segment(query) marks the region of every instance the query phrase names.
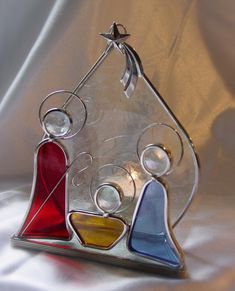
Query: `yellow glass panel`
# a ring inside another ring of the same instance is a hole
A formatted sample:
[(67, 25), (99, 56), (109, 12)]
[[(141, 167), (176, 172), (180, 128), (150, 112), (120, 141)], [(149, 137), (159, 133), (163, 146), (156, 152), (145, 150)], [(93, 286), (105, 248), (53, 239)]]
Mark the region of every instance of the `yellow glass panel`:
[(118, 240), (123, 233), (126, 227), (123, 221), (117, 218), (111, 217), (105, 217), (97, 215), (86, 213), (79, 212), (75, 212), (70, 215), (70, 221), (73, 228), (76, 233), (84, 246), (92, 247), (102, 249), (107, 249), (111, 248), (114, 243)]

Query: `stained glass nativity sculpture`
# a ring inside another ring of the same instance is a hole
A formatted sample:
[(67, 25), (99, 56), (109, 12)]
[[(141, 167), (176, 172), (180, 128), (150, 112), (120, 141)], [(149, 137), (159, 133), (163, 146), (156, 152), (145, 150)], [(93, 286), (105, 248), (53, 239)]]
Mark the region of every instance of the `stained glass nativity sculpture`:
[(56, 91), (46, 96), (39, 109), (39, 118), (45, 135), (36, 150), (35, 157), (34, 177), (29, 208), (17, 234), (12, 237), (13, 245), (71, 255), (109, 263), (147, 270), (167, 270), (180, 271), (184, 269), (183, 253), (173, 233), (173, 229), (184, 215), (190, 204), (195, 193), (198, 181), (198, 163), (192, 142), (179, 122), (144, 73), (140, 59), (132, 47), (125, 42), (129, 35), (122, 25), (113, 23), (108, 32), (100, 35), (107, 41), (107, 47), (93, 66), (72, 92), (65, 90)]

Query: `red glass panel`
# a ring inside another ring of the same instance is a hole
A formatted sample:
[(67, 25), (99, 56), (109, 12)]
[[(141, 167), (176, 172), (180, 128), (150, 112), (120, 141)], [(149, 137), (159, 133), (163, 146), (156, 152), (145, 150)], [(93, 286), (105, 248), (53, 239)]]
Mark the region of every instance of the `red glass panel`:
[(19, 233), (19, 236), (27, 237), (40, 238), (69, 239), (70, 235), (66, 226), (66, 217), (67, 213), (66, 206), (66, 177), (63, 176), (66, 170), (66, 157), (62, 148), (54, 142), (46, 142), (39, 147), (37, 158), (37, 162), (36, 183), (34, 189), (34, 193), (28, 214), (22, 227)]

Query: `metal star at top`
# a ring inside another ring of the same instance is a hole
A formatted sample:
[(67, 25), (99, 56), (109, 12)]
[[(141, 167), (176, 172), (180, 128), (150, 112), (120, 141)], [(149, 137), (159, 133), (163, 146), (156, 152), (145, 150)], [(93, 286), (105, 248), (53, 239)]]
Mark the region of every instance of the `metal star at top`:
[[(118, 24), (114, 22), (111, 26), (108, 32), (106, 33), (100, 33), (101, 36), (105, 38), (108, 42), (108, 43), (112, 42), (114, 44), (119, 45), (117, 44), (122, 43), (131, 35), (126, 33), (126, 30), (123, 25), (119, 24)], [(118, 29), (119, 26), (123, 28), (124, 29), (124, 33), (120, 33)]]

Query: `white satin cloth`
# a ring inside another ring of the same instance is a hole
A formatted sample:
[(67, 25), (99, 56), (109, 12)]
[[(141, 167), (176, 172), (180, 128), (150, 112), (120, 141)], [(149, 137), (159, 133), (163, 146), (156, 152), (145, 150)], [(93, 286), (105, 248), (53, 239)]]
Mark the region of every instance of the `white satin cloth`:
[[(0, 0), (0, 166), (1, 189), (0, 196), (0, 290), (34, 291), (49, 290), (103, 290), (200, 290), (235, 290), (235, 197), (234, 193), (235, 135), (235, 104), (234, 100), (235, 86), (234, 78), (235, 74), (235, 2), (231, 0), (205, 0), (201, 1), (181, 0), (174, 1), (168, 0), (111, 0), (50, 0), (46, 1), (34, 0)], [(128, 270), (87, 261), (40, 252), (11, 248), (10, 243), (11, 235), (16, 232), (26, 210), (29, 197), (33, 166), (33, 152), (42, 134), (38, 120), (38, 109), (41, 102), (48, 93), (56, 89), (72, 89), (98, 57), (106, 45), (97, 33), (106, 31), (114, 21), (122, 23), (132, 35), (129, 42), (138, 52), (143, 62), (146, 74), (164, 97), (168, 104), (193, 138), (201, 161), (201, 175), (199, 191), (192, 206), (176, 229), (176, 236), (184, 251), (188, 275), (182, 280)]]

